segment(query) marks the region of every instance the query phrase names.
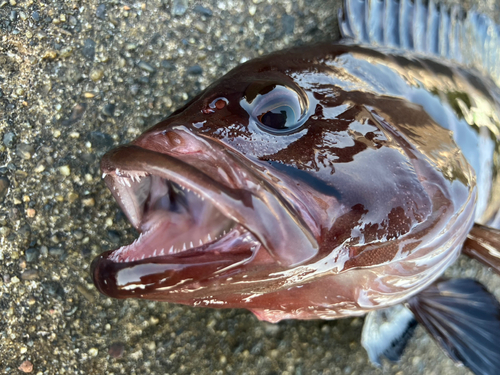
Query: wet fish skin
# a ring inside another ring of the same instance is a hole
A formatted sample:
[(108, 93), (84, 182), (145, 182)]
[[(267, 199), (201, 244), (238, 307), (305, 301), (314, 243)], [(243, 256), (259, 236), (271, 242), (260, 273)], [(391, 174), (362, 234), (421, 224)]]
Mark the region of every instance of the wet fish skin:
[[(139, 291), (146, 298), (213, 307), (242, 307), (250, 309), (261, 318), (272, 321), (288, 318), (329, 318), (363, 314), (372, 309), (400, 302), (424, 287), (439, 275), (459, 255), (460, 247), (472, 224), (476, 191), (474, 173), (447, 128), (467, 126), (454, 113), (456, 124), (439, 124), (423, 107), (407, 99), (415, 88), (401, 77), (402, 70), (426, 75), (427, 82), (449, 76), (461, 78), (459, 72), (433, 62), (388, 55), (363, 47), (340, 44), (322, 44), (283, 51), (245, 63), (217, 81), (187, 105), (134, 141), (134, 146), (182, 160), (221, 185), (239, 191), (246, 190), (251, 198), (261, 194), (250, 188), (247, 180), (264, 187), (268, 195), (276, 198), (291, 224), (285, 234), (305, 233), (300, 239), (287, 240), (286, 235), (280, 235), (280, 242), (289, 254), (299, 254), (289, 258), (283, 249), (270, 249), (272, 239), (247, 261), (225, 273), (192, 282), (195, 287), (184, 284), (173, 294), (173, 284), (158, 284), (162, 273), (155, 277), (156, 283)], [(305, 122), (297, 129), (284, 134), (271, 133), (257, 124), (251, 112), (243, 107), (248, 98), (277, 86), (285, 87), (307, 103)], [(433, 92), (427, 90), (428, 107), (444, 105)], [(133, 295), (118, 288), (107, 293), (120, 298)], [(103, 161), (104, 170), (121, 161), (106, 156)], [(246, 221), (260, 217), (256, 209), (238, 222), (244, 226)], [(222, 97), (226, 104), (221, 110), (210, 107)], [(277, 221), (269, 232), (278, 236), (281, 230)], [(126, 264), (108, 265), (112, 277), (114, 268), (129, 268)], [(378, 92), (370, 85), (369, 77), (377, 77)], [(359, 74), (350, 70), (357, 62), (364, 67)], [(182, 280), (185, 269), (176, 273), (175, 281)], [(255, 236), (264, 244), (266, 236), (257, 232)], [(441, 235), (445, 227), (454, 228)], [(464, 78), (461, 85), (471, 84)], [(167, 287), (168, 293), (157, 290)]]

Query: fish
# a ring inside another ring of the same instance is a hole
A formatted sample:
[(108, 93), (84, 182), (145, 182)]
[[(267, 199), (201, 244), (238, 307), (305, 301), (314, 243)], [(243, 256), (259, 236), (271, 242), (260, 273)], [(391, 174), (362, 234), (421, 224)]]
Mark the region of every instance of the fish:
[(345, 0), (339, 19), (342, 40), (281, 50), (246, 62), (227, 73), (179, 109), (131, 142), (107, 152), (101, 160), (103, 179), (133, 227), (141, 233), (133, 243), (101, 254), (92, 261), (91, 272), (97, 290), (113, 298), (136, 298), (215, 308), (245, 308), (262, 320), (276, 322), (286, 319), (332, 319), (366, 315), (362, 343), (374, 365), (383, 359), (398, 360), (417, 323), (421, 323), (452, 359), (479, 374), (493, 374), (500, 365), (500, 304), (484, 286), (472, 279), (443, 279), (442, 274), (464, 252), (500, 273), (500, 88), (500, 29), (487, 16), (418, 0)]

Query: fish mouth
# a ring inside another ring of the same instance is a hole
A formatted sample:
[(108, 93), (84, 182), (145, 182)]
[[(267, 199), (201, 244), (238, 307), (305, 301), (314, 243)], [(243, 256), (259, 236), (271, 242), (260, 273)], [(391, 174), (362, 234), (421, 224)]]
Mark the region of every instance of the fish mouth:
[[(101, 254), (92, 262), (92, 273), (95, 285), (105, 294), (120, 298), (136, 295), (133, 285), (141, 289), (141, 294), (171, 287), (190, 280), (207, 280), (226, 270), (251, 262), (262, 247), (280, 263), (287, 265), (311, 258), (317, 251), (317, 244), (288, 203), (254, 174), (216, 146), (203, 150), (176, 152), (174, 148), (169, 148), (168, 153), (162, 152), (154, 145), (149, 149), (140, 144), (121, 146), (107, 153), (102, 159), (101, 166), (105, 182), (130, 222), (141, 234), (133, 243)], [(189, 140), (191, 147), (198, 138), (186, 132), (177, 131), (171, 138)], [(290, 244), (299, 241), (305, 244), (298, 253), (289, 252)], [(206, 160), (209, 153), (217, 156), (211, 160)]]
[[(249, 261), (254, 257), (261, 245), (260, 241), (246, 228), (235, 219), (232, 214), (239, 202), (245, 199), (242, 192), (223, 185), (180, 159), (136, 146), (131, 145), (120, 147), (105, 155), (101, 165), (105, 182), (130, 222), (140, 233), (139, 237), (130, 244), (102, 254), (92, 262), (92, 274), (96, 285), (102, 293), (116, 297), (126, 297), (135, 293), (134, 285), (143, 288), (145, 284), (152, 290), (168, 287), (193, 278), (191, 274), (195, 269), (196, 278), (209, 277), (218, 271)], [(156, 281), (147, 283), (146, 279)]]
[[(132, 217), (141, 233), (139, 237), (132, 243), (116, 250), (109, 256), (110, 260), (120, 263), (136, 262), (155, 257), (157, 261), (168, 260), (170, 256), (182, 253), (186, 255), (213, 248), (218, 244), (222, 249), (224, 244), (240, 237), (245, 237), (251, 242), (252, 235), (242, 226), (228, 216), (224, 215), (209, 199), (193, 190), (161, 176), (135, 171), (120, 171), (120, 176), (114, 175), (110, 184), (120, 202), (122, 207), (133, 207), (126, 210), (127, 214)], [(122, 188), (116, 186), (117, 182)]]

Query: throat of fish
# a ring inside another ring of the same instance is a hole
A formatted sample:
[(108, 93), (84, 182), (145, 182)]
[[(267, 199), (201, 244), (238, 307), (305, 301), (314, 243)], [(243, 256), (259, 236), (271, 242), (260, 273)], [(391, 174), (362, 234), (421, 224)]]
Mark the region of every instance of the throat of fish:
[[(154, 175), (129, 173), (131, 174), (114, 177), (115, 181), (122, 189), (114, 188), (123, 206), (136, 215), (140, 222), (139, 229), (142, 233), (134, 242), (113, 252), (111, 260), (120, 263), (126, 263), (140, 261), (145, 259), (204, 251), (216, 242), (221, 242), (239, 237), (247, 231), (243, 227), (224, 215), (207, 199), (186, 187), (164, 178)], [(116, 190), (122, 190), (122, 194)]]

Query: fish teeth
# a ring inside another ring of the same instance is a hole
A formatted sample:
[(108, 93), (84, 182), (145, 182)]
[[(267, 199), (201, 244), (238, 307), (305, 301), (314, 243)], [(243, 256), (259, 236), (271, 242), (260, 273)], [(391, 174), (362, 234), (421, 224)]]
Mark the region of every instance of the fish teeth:
[(103, 180), (107, 175), (106, 173), (103, 173), (102, 176)]
[(161, 256), (164, 255), (164, 248), (163, 248), (160, 253)]
[(191, 248), (195, 247), (193, 246), (193, 242), (190, 242), (190, 248)]
[(127, 257), (125, 261), (125, 262), (129, 262), (129, 257)]
[(168, 252), (171, 253), (172, 253), (174, 249), (173, 245), (172, 245)]
[(157, 252), (157, 251), (155, 248), (153, 255), (153, 257), (155, 257)]
[(204, 244), (203, 243), (201, 239), (199, 239), (199, 242), (200, 246)]
[(208, 241), (211, 241), (212, 240), (210, 234), (208, 234), (207, 238), (208, 236)]
[(125, 179), (125, 182), (128, 187), (131, 187), (131, 185), (129, 181), (127, 180), (129, 179)]
[(183, 246), (182, 251), (186, 250), (186, 243), (184, 243)]
[(143, 254), (141, 259), (142, 261), (145, 257), (145, 255)]

